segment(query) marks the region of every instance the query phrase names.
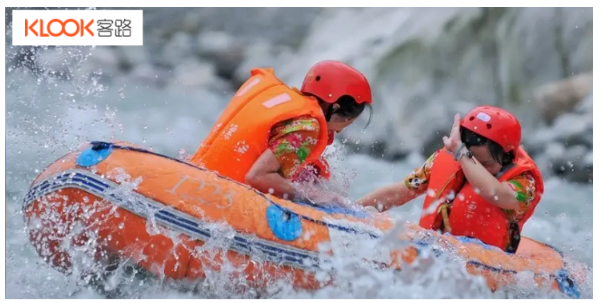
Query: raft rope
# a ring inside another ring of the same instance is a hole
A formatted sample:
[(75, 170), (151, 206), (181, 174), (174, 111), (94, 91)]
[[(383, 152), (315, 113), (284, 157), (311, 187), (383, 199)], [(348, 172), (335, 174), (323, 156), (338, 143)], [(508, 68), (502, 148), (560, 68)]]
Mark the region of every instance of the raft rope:
[[(115, 149), (125, 150), (143, 153), (161, 157), (207, 172), (214, 173), (219, 177), (242, 186), (247, 189), (262, 197), (272, 205), (284, 212), (286, 216), (294, 215), (300, 218), (311, 222), (340, 230), (357, 234), (361, 233), (369, 235), (373, 239), (381, 238), (380, 236), (366, 231), (361, 231), (351, 228), (328, 223), (306, 216), (297, 213), (276, 203), (263, 193), (247, 185), (204, 168), (196, 166), (185, 161), (145, 149), (131, 146), (124, 146), (112, 143), (100, 141), (91, 141), (92, 150), (97, 151), (114, 148)], [(570, 278), (570, 275), (567, 269), (567, 263), (563, 260), (564, 266), (554, 274), (551, 274), (556, 280), (561, 291), (568, 296), (575, 298), (580, 298), (580, 288), (578, 284)], [(467, 261), (471, 264), (492, 271), (500, 272), (517, 273), (516, 271), (497, 268), (475, 261)], [(565, 254), (549, 244), (541, 243), (557, 252), (563, 259)], [(421, 247), (428, 246), (426, 241), (416, 241), (416, 245)], [(310, 204), (310, 206), (318, 209), (320, 206)], [(433, 250), (436, 256), (442, 252)], [(295, 202), (295, 203), (307, 205), (306, 203), (301, 203)]]
[[(381, 237), (374, 233), (366, 231), (362, 231), (352, 228), (329, 223), (322, 221), (297, 213), (292, 210), (278, 204), (271, 200), (268, 196), (252, 187), (217, 173), (208, 169), (196, 166), (188, 162), (162, 154), (157, 153), (146, 149), (130, 146), (125, 146), (102, 141), (92, 141), (91, 144), (92, 145), (91, 149), (97, 151), (111, 148), (131, 151), (154, 155), (164, 158), (207, 172), (216, 174), (219, 177), (228, 181), (233, 182), (247, 189), (252, 191), (266, 200), (272, 205), (276, 207), (288, 216), (294, 215), (302, 219), (318, 224), (343, 231), (358, 234), (366, 234), (372, 239), (377, 239)], [(318, 209), (320, 208), (319, 206), (310, 204), (311, 207)], [(300, 203), (305, 205), (305, 203)]]

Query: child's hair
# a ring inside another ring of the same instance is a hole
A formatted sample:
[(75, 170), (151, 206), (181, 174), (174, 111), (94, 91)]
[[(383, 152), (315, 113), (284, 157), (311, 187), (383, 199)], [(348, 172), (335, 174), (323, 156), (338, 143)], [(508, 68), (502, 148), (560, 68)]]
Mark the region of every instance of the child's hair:
[[(359, 116), (363, 112), (365, 108), (369, 108), (369, 116), (366, 127), (368, 126), (372, 118), (373, 113), (371, 105), (366, 103), (357, 103), (353, 97), (346, 95), (339, 97), (336, 103), (340, 106), (335, 109), (332, 105), (328, 107), (328, 109), (325, 113), (325, 117), (328, 122), (334, 113), (340, 116), (348, 119), (352, 119)], [(322, 105), (325, 102), (319, 99)]]
[(479, 135), (465, 128), (460, 127), (461, 140), (465, 145), (468, 149), (472, 146), (482, 146), (487, 145), (492, 158), (503, 166), (507, 165), (513, 162), (515, 155), (513, 151), (505, 152), (501, 146), (497, 143), (493, 141)]

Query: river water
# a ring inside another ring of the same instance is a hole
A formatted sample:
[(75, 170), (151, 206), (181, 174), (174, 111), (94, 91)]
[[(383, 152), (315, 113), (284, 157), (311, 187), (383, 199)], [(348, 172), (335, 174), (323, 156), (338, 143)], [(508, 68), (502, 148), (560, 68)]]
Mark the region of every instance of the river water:
[[(233, 91), (162, 89), (119, 83), (105, 87), (92, 81), (86, 83), (53, 81), (49, 78), (23, 74), (12, 71), (7, 74), (6, 176), (7, 182), (6, 298), (63, 298), (67, 297), (96, 298), (97, 294), (89, 290), (77, 291), (74, 279), (64, 277), (41, 262), (26, 237), (20, 205), (25, 193), (36, 174), (58, 157), (90, 140), (124, 140), (152, 148), (156, 151), (177, 157), (191, 154), (204, 137), (227, 102)], [(524, 228), (524, 235), (550, 244), (561, 249), (573, 258), (585, 263), (592, 269), (592, 187), (588, 185), (574, 185), (554, 178), (546, 181), (546, 193), (535, 214)], [(461, 270), (443, 262), (435, 262), (433, 268), (392, 281), (385, 274), (369, 272), (356, 278), (357, 273), (347, 269), (347, 277), (354, 276), (353, 283), (345, 287), (327, 288), (312, 294), (294, 291), (284, 287), (272, 297), (318, 297), (323, 298), (352, 297), (356, 298), (371, 297), (381, 298), (460, 297), (464, 298), (506, 296), (502, 294), (490, 294), (479, 280), (466, 278)], [(345, 155), (341, 144), (336, 144), (334, 164), (349, 185), (349, 196), (354, 199), (380, 186), (401, 180), (409, 171), (422, 163), (423, 157), (413, 156), (403, 161), (390, 163), (362, 155)], [(231, 295), (217, 287), (205, 293), (193, 294), (157, 287), (152, 293), (138, 291), (131, 296), (154, 298), (226, 297)], [(417, 220), (422, 198), (393, 211), (394, 216), (408, 220)], [(530, 296), (543, 297), (554, 295), (536, 292)], [(582, 296), (592, 297), (592, 290), (587, 290)], [(465, 287), (462, 281), (471, 281)]]

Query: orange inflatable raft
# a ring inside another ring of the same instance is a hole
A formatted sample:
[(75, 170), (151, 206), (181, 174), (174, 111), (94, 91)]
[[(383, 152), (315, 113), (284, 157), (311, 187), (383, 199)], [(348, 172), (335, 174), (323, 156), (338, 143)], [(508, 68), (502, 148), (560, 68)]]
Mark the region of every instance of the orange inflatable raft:
[[(275, 279), (288, 279), (296, 288), (315, 289), (332, 282), (316, 280), (316, 273), (331, 255), (335, 257), (335, 249), (322, 249), (322, 244), (348, 245), (379, 238), (394, 227), (394, 221), (385, 215), (352, 210), (320, 207), (281, 199), (261, 193), (247, 186), (184, 162), (127, 143), (92, 142), (90, 146), (66, 155), (49, 166), (35, 179), (24, 201), (24, 211), (30, 240), (41, 257), (55, 268), (70, 274), (73, 264), (69, 250), (95, 242), (93, 256), (98, 262), (109, 259), (129, 260), (153, 274), (175, 280), (195, 280), (204, 278), (207, 271), (218, 271), (224, 263), (237, 268), (244, 279), (257, 287)], [(462, 257), (469, 273), (486, 277), (488, 286), (493, 290), (518, 283), (516, 277), (519, 272), (532, 272), (538, 287), (548, 287), (578, 298), (583, 276), (570, 273), (559, 251), (528, 238), (523, 238), (517, 253), (509, 254), (470, 240), (425, 231), (416, 226), (409, 226), (401, 237), (413, 244), (400, 251), (380, 251), (377, 259), (364, 260), (385, 269), (401, 270), (402, 265), (414, 261), (422, 248), (444, 246)], [(217, 253), (204, 248), (204, 244), (218, 236), (213, 227), (220, 222), (226, 223), (234, 232), (226, 237), (227, 247)]]

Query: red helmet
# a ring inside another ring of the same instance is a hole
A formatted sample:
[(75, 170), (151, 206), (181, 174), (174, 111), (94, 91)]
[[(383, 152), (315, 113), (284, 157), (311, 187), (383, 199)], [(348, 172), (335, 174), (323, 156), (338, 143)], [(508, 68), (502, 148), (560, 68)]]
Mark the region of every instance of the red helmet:
[(480, 106), (467, 113), (460, 123), (460, 126), (497, 143), (507, 152), (514, 150), (519, 147), (521, 140), (521, 126), (516, 117), (509, 112), (503, 109), (491, 106)]
[(337, 61), (328, 60), (322, 61), (316, 64), (310, 69), (305, 78), (301, 88), (301, 92), (313, 95), (328, 103), (335, 103), (342, 95), (348, 95), (354, 98), (358, 104), (365, 103), (372, 104), (372, 95), (370, 86), (368, 81), (364, 75), (354, 68), (344, 63)]

